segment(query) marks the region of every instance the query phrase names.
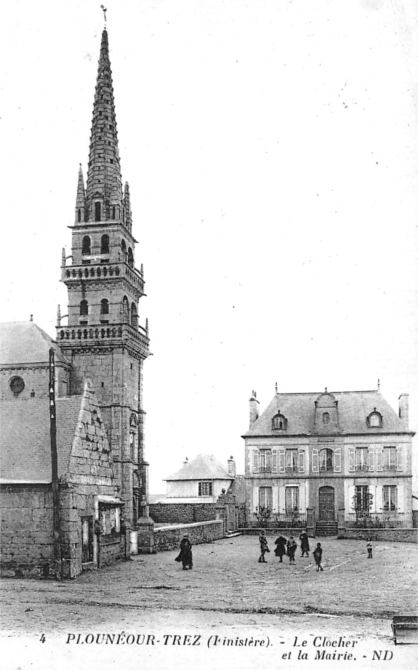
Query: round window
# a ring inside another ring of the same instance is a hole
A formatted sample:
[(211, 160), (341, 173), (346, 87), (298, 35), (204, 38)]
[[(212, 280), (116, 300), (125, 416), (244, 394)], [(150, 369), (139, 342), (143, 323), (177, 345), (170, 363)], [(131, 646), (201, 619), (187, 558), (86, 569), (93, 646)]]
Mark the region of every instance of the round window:
[(16, 376), (11, 379), (10, 383), (10, 387), (14, 395), (17, 395), (21, 393), (24, 389), (25, 388), (25, 384), (22, 378), (18, 376)]

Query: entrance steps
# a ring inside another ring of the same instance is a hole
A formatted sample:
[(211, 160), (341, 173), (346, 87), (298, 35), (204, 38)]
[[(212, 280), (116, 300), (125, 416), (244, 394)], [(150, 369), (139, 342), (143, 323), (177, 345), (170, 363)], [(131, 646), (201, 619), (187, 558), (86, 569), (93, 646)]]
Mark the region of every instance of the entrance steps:
[(338, 521), (316, 521), (315, 536), (338, 536)]

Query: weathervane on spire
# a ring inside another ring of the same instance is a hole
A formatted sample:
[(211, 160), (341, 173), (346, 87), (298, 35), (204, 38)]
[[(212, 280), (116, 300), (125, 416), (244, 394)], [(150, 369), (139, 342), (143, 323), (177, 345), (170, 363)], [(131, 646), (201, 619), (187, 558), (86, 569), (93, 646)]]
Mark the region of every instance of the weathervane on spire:
[(101, 4), (101, 8), (102, 10), (104, 15), (104, 19), (105, 27), (106, 29), (106, 16), (107, 8), (102, 5)]

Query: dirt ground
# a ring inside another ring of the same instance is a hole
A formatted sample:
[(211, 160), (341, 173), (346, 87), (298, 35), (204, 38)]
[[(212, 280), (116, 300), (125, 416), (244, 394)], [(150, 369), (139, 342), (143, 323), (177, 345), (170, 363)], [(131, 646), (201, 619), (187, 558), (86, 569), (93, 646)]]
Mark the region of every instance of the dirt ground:
[(373, 559), (368, 559), (364, 542), (322, 538), (324, 572), (317, 572), (312, 556), (301, 558), (298, 549), (295, 565), (290, 565), (286, 556), (282, 565), (272, 551), (267, 557), (267, 564), (259, 564), (258, 537), (240, 536), (194, 547), (194, 570), (184, 572), (174, 559), (178, 552), (165, 552), (151, 556), (139, 556), (95, 572), (84, 573), (76, 581), (62, 582), (8, 579), (0, 583), (1, 638), (3, 653), (0, 663), (2, 670), (58, 667), (115, 668), (122, 662), (127, 670), (138, 665), (144, 668), (260, 668), (266, 664), (271, 668), (304, 666), (333, 668), (345, 663), (356, 668), (411, 668), (416, 666), (418, 645), (394, 645), (391, 623), (393, 615), (417, 614), (417, 571), (418, 545), (376, 542)]

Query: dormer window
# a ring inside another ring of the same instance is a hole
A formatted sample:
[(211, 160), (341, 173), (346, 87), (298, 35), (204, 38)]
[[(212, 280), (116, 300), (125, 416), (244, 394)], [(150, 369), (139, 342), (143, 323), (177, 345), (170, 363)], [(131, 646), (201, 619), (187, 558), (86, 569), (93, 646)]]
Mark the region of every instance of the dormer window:
[(322, 416), (322, 420), (325, 425), (329, 424), (330, 420), (330, 414), (328, 412), (324, 412)]
[(380, 428), (382, 427), (383, 419), (382, 415), (374, 408), (373, 412), (371, 412), (367, 418), (367, 424), (369, 428)]
[(272, 422), (272, 429), (275, 430), (286, 430), (287, 428), (287, 421), (286, 417), (282, 414), (281, 415), (280, 411), (273, 417)]

